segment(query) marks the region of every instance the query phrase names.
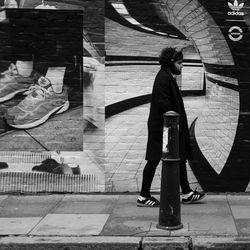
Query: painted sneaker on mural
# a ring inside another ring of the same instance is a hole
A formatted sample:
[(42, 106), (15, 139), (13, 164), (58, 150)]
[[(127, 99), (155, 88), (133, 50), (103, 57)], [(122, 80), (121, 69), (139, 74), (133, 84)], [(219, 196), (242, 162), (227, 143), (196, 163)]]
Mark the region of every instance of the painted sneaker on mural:
[(4, 7), (7, 8), (18, 8), (18, 5), (16, 0), (5, 0), (4, 3)]
[(8, 164), (5, 162), (0, 162), (0, 170), (3, 169), (4, 169), (8, 168)]
[(54, 169), (55, 169), (59, 166), (61, 165), (55, 160), (50, 158), (49, 159), (45, 159), (40, 165), (37, 165), (32, 168), (32, 171), (37, 171), (41, 172), (54, 173)]
[[(67, 164), (63, 163), (58, 163), (56, 160), (52, 159), (46, 159), (39, 165), (33, 167), (32, 170), (33, 171), (45, 172), (49, 173), (62, 174), (81, 175), (81, 171), (79, 165), (78, 165), (75, 167), (71, 167)], [(0, 166), (1, 168), (1, 164)]]
[(81, 174), (80, 169), (80, 167), (79, 166), (73, 167), (73, 168), (68, 165), (68, 164), (63, 163), (61, 164), (56, 168), (53, 171), (54, 173), (59, 174), (66, 174), (75, 175), (79, 175)]
[(16, 94), (24, 92), (28, 90), (31, 85), (35, 83), (35, 78), (32, 74), (30, 77), (25, 77), (19, 74), (17, 68), (15, 64), (11, 63), (8, 69), (0, 74), (0, 102), (4, 102), (13, 98)]
[(43, 2), (39, 5), (34, 8), (37, 9), (58, 9), (56, 7), (51, 5), (45, 4), (44, 0), (41, 1)]
[(28, 96), (17, 105), (7, 110), (5, 117), (7, 123), (11, 126), (15, 128), (22, 129), (27, 129), (35, 127), (45, 122), (49, 119), (51, 115), (55, 114), (59, 114), (65, 111), (69, 108), (68, 93), (65, 87), (61, 93), (56, 93), (53, 88), (49, 79), (42, 76), (38, 79), (37, 83), (29, 88), (29, 89), (25, 94)]

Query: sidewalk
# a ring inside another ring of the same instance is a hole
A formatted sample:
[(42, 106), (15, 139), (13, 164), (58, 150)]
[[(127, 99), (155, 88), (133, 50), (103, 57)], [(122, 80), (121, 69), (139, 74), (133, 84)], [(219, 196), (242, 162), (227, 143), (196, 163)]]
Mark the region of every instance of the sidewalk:
[(159, 208), (138, 208), (136, 204), (137, 194), (96, 194), (70, 195), (47, 194), (45, 195), (0, 195), (0, 249), (59, 249), (67, 250), (84, 249), (195, 249), (250, 249), (250, 196), (246, 194), (238, 195), (223, 194), (219, 195), (208, 195), (202, 203), (181, 206), (181, 219), (184, 226), (183, 229), (172, 231), (157, 229)]

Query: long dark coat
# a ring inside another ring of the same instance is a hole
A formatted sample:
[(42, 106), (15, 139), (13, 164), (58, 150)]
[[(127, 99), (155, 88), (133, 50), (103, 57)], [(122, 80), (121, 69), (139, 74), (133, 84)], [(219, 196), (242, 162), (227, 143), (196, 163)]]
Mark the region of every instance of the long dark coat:
[(156, 76), (153, 87), (149, 116), (148, 121), (148, 138), (146, 154), (146, 160), (160, 160), (162, 155), (162, 148), (163, 126), (163, 113), (170, 111), (174, 111), (180, 114), (179, 125), (179, 145), (180, 155), (181, 161), (186, 162), (186, 160), (192, 158), (191, 153), (191, 149), (189, 136), (189, 132), (186, 113), (185, 110), (182, 97), (175, 79), (171, 74), (169, 69), (162, 66), (160, 70)]

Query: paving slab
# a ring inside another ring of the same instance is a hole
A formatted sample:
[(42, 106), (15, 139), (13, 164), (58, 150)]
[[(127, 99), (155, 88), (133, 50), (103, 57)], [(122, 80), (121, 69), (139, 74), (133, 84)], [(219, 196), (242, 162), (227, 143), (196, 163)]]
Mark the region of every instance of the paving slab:
[(250, 218), (250, 202), (249, 205), (232, 205), (230, 206), (233, 214), (234, 218), (239, 219)]
[(158, 222), (159, 224), (158, 218), (157, 221), (153, 223), (148, 234), (148, 236), (153, 237), (157, 237), (157, 236), (161, 237), (165, 236), (170, 237), (173, 233), (174, 232), (179, 232), (180, 236), (184, 236), (189, 234), (189, 227), (188, 223), (184, 223), (184, 224), (181, 222), (183, 226), (181, 229), (175, 230), (171, 230), (161, 229), (157, 228)]
[(1, 224), (0, 231), (0, 235), (22, 235), (27, 234), (41, 221), (42, 217), (30, 217), (26, 218), (18, 217), (17, 218), (13, 217), (11, 218), (0, 218), (0, 226)]
[(37, 196), (10, 196), (2, 201), (0, 205), (1, 209), (0, 210), (0, 217), (43, 217), (48, 213), (63, 199), (63, 195), (39, 195)]
[(246, 219), (235, 219), (235, 222), (236, 226), (239, 236), (250, 236), (250, 218)]
[(232, 211), (233, 215), (236, 219), (249, 219), (250, 217), (250, 208), (249, 210), (250, 204), (250, 196), (248, 195), (236, 195), (238, 196), (232, 195), (227, 195), (228, 202)]
[(30, 233), (30, 235), (51, 236), (58, 236), (62, 235), (73, 236), (78, 235), (76, 236), (87, 235), (99, 235), (109, 216), (109, 214), (48, 214)]
[(215, 196), (217, 195), (208, 195), (205, 199), (200, 202), (195, 204), (183, 205), (181, 207), (181, 220), (183, 224), (188, 224), (189, 226), (187, 233), (180, 230), (171, 232), (171, 236), (186, 235), (206, 235), (237, 236), (237, 230), (233, 219), (232, 214), (225, 195)]
[(53, 213), (60, 214), (67, 214), (65, 213), (72, 214), (108, 214), (112, 213), (114, 207), (118, 199), (118, 195), (91, 195), (87, 196), (79, 195), (66, 195), (62, 200), (55, 210), (53, 210)]
[(119, 199), (102, 232), (101, 231), (101, 235), (119, 235), (136, 236), (141, 235), (139, 236), (144, 236), (148, 233), (153, 222), (157, 220), (158, 215), (159, 211), (159, 208), (145, 208), (136, 206), (136, 202), (137, 196), (133, 195), (120, 195)]
[(188, 236), (195, 235), (218, 235), (227, 236), (238, 235), (236, 227), (234, 223), (234, 221), (230, 216), (222, 215), (203, 215), (199, 214), (195, 216), (193, 215), (185, 215), (185, 216), (182, 221), (183, 225), (188, 224), (188, 230), (178, 230), (171, 232), (171, 236), (177, 236), (184, 235)]
[(116, 217), (111, 215), (109, 219), (103, 229), (100, 235), (107, 236), (147, 236), (147, 235), (150, 230), (150, 229), (152, 222), (150, 219), (146, 219), (146, 216), (143, 220), (135, 217), (134, 219), (133, 217), (129, 218), (116, 216)]

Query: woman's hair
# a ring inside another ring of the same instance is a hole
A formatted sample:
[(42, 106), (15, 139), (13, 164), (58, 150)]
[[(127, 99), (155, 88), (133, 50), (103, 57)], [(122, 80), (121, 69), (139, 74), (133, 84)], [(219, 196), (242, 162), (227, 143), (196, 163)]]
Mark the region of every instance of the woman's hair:
[(179, 60), (183, 60), (183, 55), (182, 51), (177, 51), (175, 48), (169, 47), (163, 49), (159, 57), (159, 61), (162, 66), (170, 66), (174, 62)]

